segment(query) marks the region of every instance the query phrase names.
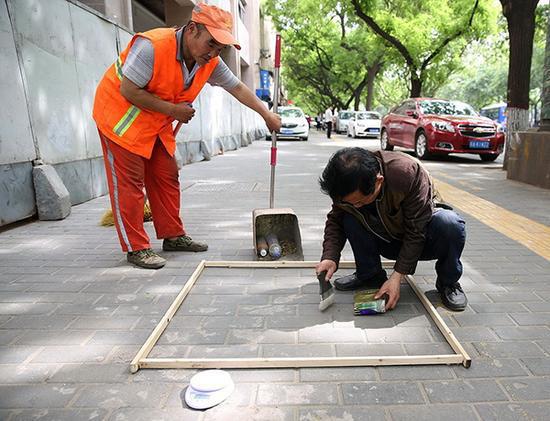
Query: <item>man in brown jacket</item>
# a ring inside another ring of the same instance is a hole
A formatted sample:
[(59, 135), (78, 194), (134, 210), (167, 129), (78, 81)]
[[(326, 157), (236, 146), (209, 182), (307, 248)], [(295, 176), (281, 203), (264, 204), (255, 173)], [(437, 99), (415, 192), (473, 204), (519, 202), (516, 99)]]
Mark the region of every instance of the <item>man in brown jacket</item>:
[[(403, 153), (381, 151), (373, 152), (360, 148), (345, 148), (332, 155), (319, 181), (322, 191), (331, 197), (333, 204), (326, 221), (321, 262), (316, 267), (317, 274), (325, 270), (328, 281), (337, 269), (343, 247), (348, 239), (353, 251), (357, 269), (355, 273), (335, 280), (334, 285), (338, 290), (352, 290), (362, 287), (380, 287), (377, 298), (386, 296), (386, 309), (394, 309), (400, 297), (400, 284), (405, 274), (414, 274), (418, 260), (436, 260), (435, 268), (437, 275), (436, 287), (440, 294), (443, 302), (450, 310), (463, 311), (467, 304), (467, 299), (458, 281), (462, 274), (461, 254), (465, 243), (465, 223), (453, 210), (436, 207), (431, 179), (428, 173), (417, 160)], [(393, 273), (388, 277), (381, 265), (381, 256), (395, 261)]]

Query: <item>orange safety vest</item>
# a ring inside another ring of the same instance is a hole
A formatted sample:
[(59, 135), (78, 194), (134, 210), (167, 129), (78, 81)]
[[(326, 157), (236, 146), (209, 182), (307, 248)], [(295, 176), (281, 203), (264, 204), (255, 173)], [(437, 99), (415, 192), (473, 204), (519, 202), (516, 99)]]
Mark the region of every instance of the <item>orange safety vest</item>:
[(184, 90), (184, 80), (181, 62), (177, 60), (177, 49), (176, 28), (159, 28), (135, 35), (124, 51), (119, 56), (117, 61), (108, 68), (98, 86), (96, 92), (93, 111), (93, 117), (100, 131), (108, 138), (129, 151), (146, 158), (150, 158), (156, 139), (160, 138), (169, 154), (173, 156), (176, 146), (172, 125), (174, 118), (161, 113), (139, 108), (128, 101), (120, 92), (120, 87), (123, 75), (122, 68), (131, 47), (135, 41), (137, 36), (145, 37), (152, 42), (154, 50), (154, 63), (152, 77), (146, 88), (148, 92), (166, 101), (174, 103), (187, 102), (191, 104), (198, 95), (214, 70), (218, 63), (218, 57), (214, 58), (198, 69), (189, 88)]

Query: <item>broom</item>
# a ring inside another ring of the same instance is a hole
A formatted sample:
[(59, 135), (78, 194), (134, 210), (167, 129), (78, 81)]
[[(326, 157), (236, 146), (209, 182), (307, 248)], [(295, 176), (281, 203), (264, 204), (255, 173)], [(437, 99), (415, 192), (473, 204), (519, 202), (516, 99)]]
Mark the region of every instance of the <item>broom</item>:
[[(100, 221), (100, 226), (114, 226), (114, 218), (113, 214), (112, 209), (108, 209), (103, 215)], [(143, 216), (143, 221), (148, 222), (153, 220), (151, 209), (147, 198), (144, 205)], [(174, 138), (181, 128), (182, 122), (178, 122), (174, 130)]]

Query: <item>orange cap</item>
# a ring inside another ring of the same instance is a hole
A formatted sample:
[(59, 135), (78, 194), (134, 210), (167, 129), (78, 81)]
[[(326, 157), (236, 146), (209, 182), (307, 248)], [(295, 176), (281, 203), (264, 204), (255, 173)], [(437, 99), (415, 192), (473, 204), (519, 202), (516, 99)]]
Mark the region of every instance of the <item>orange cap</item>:
[(199, 3), (193, 8), (191, 20), (204, 25), (215, 40), (221, 44), (227, 45), (232, 44), (239, 50), (242, 48), (232, 34), (233, 22), (233, 16), (228, 12), (215, 6), (208, 5), (204, 3)]

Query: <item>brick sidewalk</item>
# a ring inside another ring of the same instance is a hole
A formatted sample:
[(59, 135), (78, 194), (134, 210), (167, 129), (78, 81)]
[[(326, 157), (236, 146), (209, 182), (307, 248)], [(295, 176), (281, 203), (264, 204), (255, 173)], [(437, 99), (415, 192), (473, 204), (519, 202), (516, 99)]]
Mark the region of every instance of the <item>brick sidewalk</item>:
[[(252, 260), (252, 209), (269, 206), (269, 142), (256, 142), (249, 147), (203, 162), (184, 167), (181, 173), (184, 222), (191, 236), (209, 242), (209, 252), (197, 254), (162, 253), (170, 260), (164, 270), (148, 271), (127, 266), (113, 229), (98, 227), (98, 221), (109, 203), (105, 197), (74, 207), (70, 217), (62, 221), (29, 223), (0, 233), (0, 419), (224, 420), (229, 418), (275, 420), (457, 419), (545, 419), (550, 409), (550, 261), (463, 212), (468, 228), (463, 283), (471, 305), (459, 315), (438, 309), (473, 358), (472, 368), (440, 366), (414, 367), (230, 370), (237, 387), (233, 395), (220, 406), (207, 411), (192, 411), (183, 404), (183, 393), (194, 370), (140, 370), (135, 376), (128, 372), (129, 363), (184, 284), (200, 260)], [(333, 353), (439, 353), (444, 346), (423, 315), (420, 304), (406, 293), (397, 310), (383, 317), (353, 319), (349, 294), (340, 294), (332, 313), (318, 314), (315, 280), (309, 270), (293, 271), (207, 270), (153, 352), (161, 356), (234, 355), (329, 355)], [(274, 207), (291, 207), (298, 214), (306, 261), (320, 258), (322, 232), (330, 201), (318, 191), (317, 179), (330, 154), (345, 145), (377, 147), (375, 140), (351, 140), (339, 135), (329, 141), (313, 132), (309, 142), (280, 142)], [(531, 220), (549, 227), (550, 192), (508, 180), (496, 166), (463, 156), (425, 163), (435, 178)], [(426, 289), (433, 289), (433, 263), (420, 263), (415, 279)], [(343, 258), (352, 259), (351, 250), (346, 246)], [(459, 207), (461, 196), (447, 199)], [(162, 242), (153, 240), (153, 247), (159, 251)], [(338, 338), (328, 337), (324, 325)]]

